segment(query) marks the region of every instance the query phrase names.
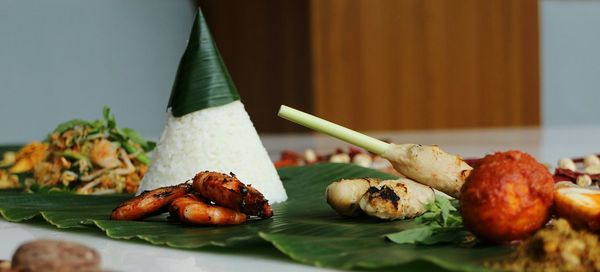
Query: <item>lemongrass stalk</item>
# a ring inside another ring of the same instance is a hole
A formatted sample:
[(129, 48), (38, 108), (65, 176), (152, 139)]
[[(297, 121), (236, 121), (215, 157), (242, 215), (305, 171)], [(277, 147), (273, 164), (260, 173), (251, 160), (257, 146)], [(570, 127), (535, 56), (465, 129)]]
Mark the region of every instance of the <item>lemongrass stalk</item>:
[(374, 138), (328, 121), (292, 108), (282, 105), (278, 113), (278, 116), (316, 131), (321, 132), (362, 148), (378, 155), (383, 154), (388, 149), (389, 144)]

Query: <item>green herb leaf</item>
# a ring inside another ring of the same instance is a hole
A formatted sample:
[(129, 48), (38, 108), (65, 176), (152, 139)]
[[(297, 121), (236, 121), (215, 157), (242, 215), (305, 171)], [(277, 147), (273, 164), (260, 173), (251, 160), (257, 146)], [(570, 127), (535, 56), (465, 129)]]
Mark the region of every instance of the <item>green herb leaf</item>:
[(135, 143), (139, 144), (144, 150), (145, 152), (149, 152), (155, 148), (156, 144), (155, 142), (148, 141), (140, 134), (136, 131), (130, 128), (122, 128), (121, 131), (126, 137)]
[(153, 141), (148, 141), (146, 142), (147, 148), (144, 150), (147, 152), (154, 150), (156, 147), (157, 143)]
[(384, 235), (391, 241), (398, 244), (416, 244), (431, 245), (441, 243), (462, 243), (470, 233), (463, 228), (462, 219), (455, 206), (459, 202), (453, 202), (444, 196), (436, 195), (434, 202), (426, 204), (427, 212), (417, 218), (413, 221), (419, 225), (416, 228), (404, 230), (397, 232)]
[(447, 227), (462, 226), (462, 217), (458, 212), (455, 206), (459, 204), (456, 200), (454, 203), (446, 197), (440, 195), (436, 195), (434, 202), (426, 204), (427, 212), (420, 216), (415, 219), (415, 222), (426, 225), (433, 225), (443, 227)]
[(419, 227), (405, 230), (395, 233), (386, 235), (385, 237), (397, 244), (415, 244), (422, 243), (426, 239), (433, 235), (435, 229), (431, 227), (427, 226), (422, 226), (424, 227)]
[(124, 147), (128, 154), (136, 154), (135, 158), (146, 165), (150, 163), (150, 161), (148, 157), (143, 150), (138, 149), (135, 145), (132, 144), (128, 141), (124, 141), (122, 146)]
[[(156, 143), (148, 141), (140, 134), (136, 131), (130, 128), (118, 128), (117, 126), (115, 117), (110, 112), (110, 108), (105, 106), (103, 110), (103, 115), (105, 122), (106, 128), (109, 132), (109, 139), (112, 139), (119, 143), (129, 154), (135, 154), (136, 159), (145, 164), (149, 164), (150, 160), (145, 153), (155, 149)], [(134, 143), (139, 145), (141, 148), (141, 150), (137, 147)]]
[(109, 107), (105, 106), (103, 109), (103, 115), (105, 122), (106, 126), (110, 131), (110, 129), (114, 129), (117, 127), (116, 122), (114, 115), (111, 115), (110, 111), (111, 111)]
[(179, 117), (189, 113), (211, 107), (224, 105), (240, 99), (239, 95), (223, 62), (200, 8), (198, 10), (191, 32), (187, 47), (180, 62), (168, 105), (171, 109), (173, 115)]
[(86, 125), (90, 126), (93, 125), (89, 122), (84, 120), (78, 119), (74, 119), (59, 124), (54, 130), (53, 133), (56, 133), (61, 134), (66, 131), (78, 126), (86, 126)]
[(466, 235), (471, 234), (461, 227), (450, 227), (428, 226), (421, 226), (423, 227), (418, 227), (401, 231), (396, 233), (385, 235), (386, 238), (397, 244), (413, 244), (430, 245), (448, 243), (458, 243), (462, 241)]

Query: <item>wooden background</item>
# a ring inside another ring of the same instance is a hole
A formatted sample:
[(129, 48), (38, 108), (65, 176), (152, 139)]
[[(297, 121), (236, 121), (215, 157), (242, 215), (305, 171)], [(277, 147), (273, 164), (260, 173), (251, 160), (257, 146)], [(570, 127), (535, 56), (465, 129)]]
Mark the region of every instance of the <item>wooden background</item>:
[(287, 104), (358, 130), (397, 130), (513, 126), (534, 126), (540, 123), (539, 49), (538, 0), (492, 0), (488, 1), (466, 0), (445, 1), (441, 0), (369, 0), (287, 1), (265, 0), (238, 1), (228, 0), (204, 0), (200, 2), (222, 54), (250, 114), (260, 132), (286, 132), (303, 130), (275, 116), (279, 104)]

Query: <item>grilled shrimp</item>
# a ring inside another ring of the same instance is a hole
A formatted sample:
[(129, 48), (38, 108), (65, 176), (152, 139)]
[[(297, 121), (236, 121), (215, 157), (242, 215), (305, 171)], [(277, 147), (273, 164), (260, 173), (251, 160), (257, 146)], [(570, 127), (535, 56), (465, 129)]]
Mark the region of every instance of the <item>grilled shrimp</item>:
[(234, 174), (228, 175), (222, 173), (205, 171), (199, 173), (194, 177), (193, 188), (203, 197), (221, 206), (227, 207), (236, 211), (265, 218), (270, 218), (273, 214), (272, 210), (264, 196), (257, 190), (249, 185), (246, 185), (237, 179)]
[(173, 201), (170, 207), (170, 212), (171, 216), (178, 218), (181, 222), (190, 224), (207, 225), (233, 225), (240, 224), (247, 221), (248, 217), (246, 214), (227, 208), (206, 203), (204, 200), (192, 194), (188, 194)]
[(123, 203), (113, 210), (111, 215), (111, 219), (116, 220), (138, 220), (151, 215), (159, 213), (164, 210), (176, 199), (185, 195), (191, 191), (191, 185), (187, 183), (183, 183), (178, 185), (163, 187), (150, 191), (146, 191), (139, 195)]

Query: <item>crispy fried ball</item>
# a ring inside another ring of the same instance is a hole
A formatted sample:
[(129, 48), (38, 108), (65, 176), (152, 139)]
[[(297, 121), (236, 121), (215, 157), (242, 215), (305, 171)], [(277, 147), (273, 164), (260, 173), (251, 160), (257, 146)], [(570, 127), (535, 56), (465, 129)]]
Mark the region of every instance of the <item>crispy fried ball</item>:
[(477, 236), (484, 240), (501, 243), (526, 238), (545, 224), (549, 217), (553, 199), (554, 182), (552, 176), (545, 167), (528, 154), (518, 151), (508, 151), (486, 156), (472, 172), (461, 189), (460, 202), (461, 211), (465, 226)]

